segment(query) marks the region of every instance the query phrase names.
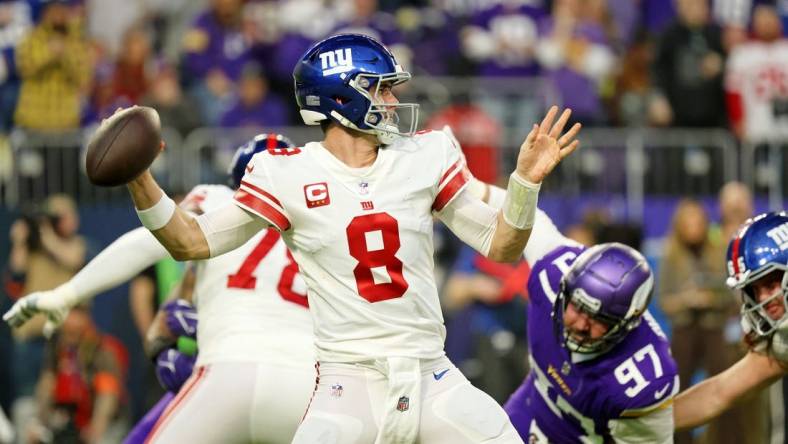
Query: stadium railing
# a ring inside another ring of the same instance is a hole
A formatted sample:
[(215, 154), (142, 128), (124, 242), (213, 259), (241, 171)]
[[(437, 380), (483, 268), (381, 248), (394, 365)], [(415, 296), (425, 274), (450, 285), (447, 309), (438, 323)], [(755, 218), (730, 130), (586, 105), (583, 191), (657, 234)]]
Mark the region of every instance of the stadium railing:
[[(740, 155), (737, 142), (731, 133), (723, 129), (661, 129), (588, 127), (581, 132), (582, 148), (562, 164), (545, 185), (545, 192), (573, 196), (587, 194), (623, 196), (628, 218), (633, 221), (641, 221), (646, 196), (714, 195), (727, 180), (742, 179), (769, 194), (772, 208), (780, 208), (787, 183), (783, 180), (785, 167), (783, 151), (787, 144), (773, 144), (769, 147), (745, 147)], [(81, 203), (112, 203), (127, 198), (123, 187), (111, 189), (95, 187), (89, 183), (84, 173), (85, 143), (96, 127), (90, 127), (77, 131), (55, 135), (16, 130), (9, 137), (13, 156), (10, 176), (0, 180), (0, 195), (4, 206), (14, 208), (37, 201), (54, 192), (64, 192), (72, 195)], [(182, 137), (172, 128), (162, 128), (167, 149), (152, 169), (164, 188), (173, 191), (186, 191), (198, 183), (225, 183), (227, 165), (236, 147), (261, 131), (276, 131), (287, 135), (299, 145), (321, 138), (320, 128), (301, 126), (280, 128), (199, 128)], [(512, 170), (525, 130), (517, 127), (506, 127), (501, 148), (501, 172)], [(765, 180), (763, 171), (773, 171)], [(765, 164), (763, 151), (768, 151)]]

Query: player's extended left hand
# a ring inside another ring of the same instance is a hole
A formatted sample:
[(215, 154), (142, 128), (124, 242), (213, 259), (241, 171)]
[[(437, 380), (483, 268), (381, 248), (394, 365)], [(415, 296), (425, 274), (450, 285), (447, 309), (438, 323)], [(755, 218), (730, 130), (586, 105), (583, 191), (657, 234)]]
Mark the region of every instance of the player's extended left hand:
[(571, 109), (564, 109), (557, 121), (553, 122), (558, 113), (558, 106), (552, 106), (540, 124), (534, 125), (521, 146), (518, 157), (516, 171), (519, 176), (528, 181), (535, 184), (541, 183), (554, 168), (559, 163), (579, 146), (579, 140), (574, 140), (582, 127), (578, 122), (562, 135), (563, 130), (571, 115)]
[(3, 320), (7, 322), (11, 327), (16, 328), (21, 326), (35, 315), (41, 313), (46, 315), (47, 319), (43, 332), (46, 337), (51, 336), (55, 329), (60, 326), (68, 313), (70, 307), (65, 303), (65, 299), (55, 290), (47, 291), (35, 292), (21, 298), (3, 315)]

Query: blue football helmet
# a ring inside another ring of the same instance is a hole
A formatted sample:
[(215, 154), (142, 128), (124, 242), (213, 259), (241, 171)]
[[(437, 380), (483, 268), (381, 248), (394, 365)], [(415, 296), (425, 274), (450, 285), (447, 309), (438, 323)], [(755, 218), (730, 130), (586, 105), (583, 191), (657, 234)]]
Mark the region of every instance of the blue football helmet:
[(254, 155), (265, 150), (277, 148), (282, 149), (293, 148), (295, 145), (290, 139), (283, 135), (274, 133), (263, 133), (258, 135), (237, 149), (228, 167), (228, 186), (234, 189), (239, 188), (242, 179), (245, 173), (246, 167)]
[[(588, 354), (605, 352), (621, 341), (631, 331), (639, 325), (651, 299), (653, 287), (653, 274), (645, 258), (635, 249), (619, 243), (605, 243), (590, 248), (581, 253), (568, 271), (563, 276), (553, 310), (553, 321), (557, 332), (561, 332), (565, 346), (572, 352)], [(563, 315), (569, 303), (592, 318), (605, 324), (610, 328), (601, 338), (578, 340), (564, 326)]]
[(400, 84), (410, 79), (411, 75), (398, 64), (389, 50), (373, 38), (357, 34), (339, 34), (320, 41), (307, 50), (296, 65), (293, 73), (296, 98), (302, 118), (307, 125), (316, 125), (328, 119), (346, 127), (362, 132), (376, 135), (380, 143), (385, 145), (393, 142), (397, 137), (414, 135), (418, 119), (418, 104), (410, 103), (383, 104), (379, 95), (382, 87)]
[[(741, 314), (752, 328), (753, 332), (760, 336), (767, 336), (774, 332), (779, 325), (788, 318), (788, 273), (784, 273), (788, 268), (788, 213), (783, 211), (762, 214), (745, 222), (730, 242), (727, 253), (728, 287), (740, 291), (742, 299)], [(759, 303), (751, 287), (754, 282), (775, 271), (782, 272), (781, 289)], [(774, 319), (767, 313), (767, 305), (778, 298), (786, 309), (781, 319)]]

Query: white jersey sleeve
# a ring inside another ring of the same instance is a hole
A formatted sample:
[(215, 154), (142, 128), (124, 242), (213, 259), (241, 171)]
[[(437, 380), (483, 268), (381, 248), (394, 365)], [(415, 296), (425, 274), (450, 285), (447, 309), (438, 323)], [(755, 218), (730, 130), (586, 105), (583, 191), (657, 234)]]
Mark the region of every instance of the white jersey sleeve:
[(236, 205), (266, 220), (279, 231), (287, 231), (291, 225), (290, 218), (277, 195), (276, 190), (268, 173), (265, 162), (268, 152), (261, 152), (254, 156), (247, 167), (246, 172), (234, 197)]
[[(102, 292), (128, 281), (147, 268), (163, 258), (170, 257), (168, 253), (148, 229), (141, 227), (124, 234), (107, 247), (78, 272), (70, 281), (80, 301), (89, 299)], [(118, 267), (118, 263), (122, 263), (123, 267)]]
[(651, 413), (636, 418), (618, 419), (609, 421), (609, 426), (613, 439), (616, 444), (668, 444), (673, 443), (674, 422), (673, 415), (673, 408), (671, 405), (667, 407), (658, 409)]
[[(121, 236), (107, 247), (72, 278), (71, 282), (81, 301), (90, 298), (95, 295), (128, 281), (148, 267), (169, 256), (166, 250), (147, 229), (140, 227)], [(202, 213), (229, 201), (232, 197), (232, 190), (225, 186), (219, 185), (197, 185), (180, 204), (181, 208), (196, 214)], [(124, 267), (117, 267), (117, 263), (123, 263)]]
[(527, 244), (524, 251), (524, 255), (527, 262), (532, 265), (537, 261), (555, 249), (562, 246), (581, 246), (579, 243), (566, 237), (559, 231), (550, 218), (544, 211), (537, 209), (533, 228)]
[(454, 139), (442, 131), (433, 131), (437, 137), (433, 139), (441, 142), (436, 148), (430, 147), (430, 149), (435, 149), (437, 161), (442, 165), (441, 169), (442, 173), (437, 184), (436, 192), (432, 207), (433, 211), (439, 213), (445, 208), (467, 187), (470, 177), (459, 147), (454, 145)]
[(444, 224), (465, 243), (484, 255), (488, 254), (497, 223), (497, 209), (491, 207), (466, 190), (470, 185), (472, 177), (467, 167), (461, 150), (451, 131), (435, 132), (445, 136), (441, 179), (439, 183), (433, 209)]

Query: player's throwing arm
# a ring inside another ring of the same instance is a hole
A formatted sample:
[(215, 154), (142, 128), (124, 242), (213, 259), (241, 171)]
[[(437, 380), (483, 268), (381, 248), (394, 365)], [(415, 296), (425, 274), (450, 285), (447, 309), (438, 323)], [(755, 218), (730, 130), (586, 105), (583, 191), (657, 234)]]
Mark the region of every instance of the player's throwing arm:
[(226, 212), (231, 222), (221, 225), (233, 227), (221, 233), (213, 233), (210, 226), (202, 227), (196, 219), (177, 207), (158, 185), (149, 170), (151, 163), (165, 147), (160, 135), (160, 124), (157, 113), (151, 108), (137, 106), (126, 109), (120, 109), (111, 117), (105, 120), (91, 140), (88, 147), (86, 168), (88, 176), (94, 184), (102, 186), (113, 186), (126, 183), (141, 222), (148, 228), (176, 260), (204, 259), (210, 257), (208, 236), (216, 234), (216, 249), (225, 252), (243, 244), (265, 225), (230, 203)]

